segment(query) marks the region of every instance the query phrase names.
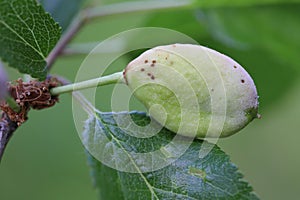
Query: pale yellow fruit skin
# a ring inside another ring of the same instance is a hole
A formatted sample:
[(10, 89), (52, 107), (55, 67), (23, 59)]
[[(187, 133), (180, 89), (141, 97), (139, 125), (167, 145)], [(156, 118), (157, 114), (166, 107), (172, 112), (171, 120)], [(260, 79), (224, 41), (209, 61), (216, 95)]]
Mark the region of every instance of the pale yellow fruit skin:
[[(160, 104), (163, 108), (151, 109), (151, 117), (173, 132), (178, 132), (179, 128), (183, 125), (182, 120), (184, 121), (184, 130), (181, 129), (180, 134), (186, 136), (201, 138), (210, 137), (227, 137), (237, 132), (244, 127), (257, 116), (258, 104), (258, 98), (256, 88), (252, 79), (248, 73), (239, 64), (229, 57), (211, 49), (199, 45), (183, 44), (173, 44), (175, 45), (160, 46), (147, 51), (128, 64), (124, 72), (124, 78), (128, 86), (134, 93), (135, 97), (141, 101), (148, 109), (155, 105)], [(223, 127), (220, 131), (207, 131), (212, 118), (212, 101), (212, 97), (219, 97), (220, 103), (214, 103), (215, 109), (226, 111), (221, 113), (215, 119), (221, 119), (214, 121), (215, 125)], [(167, 113), (166, 120), (162, 113), (163, 111)]]

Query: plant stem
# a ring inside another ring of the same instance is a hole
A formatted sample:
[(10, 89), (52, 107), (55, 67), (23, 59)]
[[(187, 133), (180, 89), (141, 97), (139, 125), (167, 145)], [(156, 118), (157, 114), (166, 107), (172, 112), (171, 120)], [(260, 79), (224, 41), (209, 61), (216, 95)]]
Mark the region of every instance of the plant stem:
[(154, 0), (150, 1), (136, 1), (120, 3), (110, 4), (112, 5), (101, 6), (93, 8), (89, 8), (81, 11), (77, 18), (76, 18), (54, 48), (48, 56), (46, 60), (47, 62), (47, 70), (49, 71), (54, 63), (58, 56), (60, 56), (65, 48), (72, 40), (75, 36), (85, 24), (89, 21), (93, 19), (97, 19), (110, 16), (125, 14), (159, 10), (165, 10), (179, 8), (183, 8), (191, 6), (193, 2), (192, 0)]
[(5, 100), (6, 100), (6, 102), (13, 111), (18, 112), (20, 111), (20, 107), (16, 102), (11, 96), (7, 96)]
[(99, 43), (99, 41), (95, 42), (79, 43), (71, 44), (66, 47), (61, 53), (61, 56), (71, 56), (83, 54), (109, 54), (119, 52), (121, 51), (119, 50), (124, 48), (124, 46), (122, 42), (120, 42), (120, 39), (113, 39), (109, 41), (107, 41), (107, 47), (104, 49), (98, 49), (100, 48), (94, 49)]
[(117, 15), (131, 13), (137, 13), (149, 11), (164, 10), (178, 8), (188, 7), (192, 5), (193, 1), (191, 0), (163, 0), (165, 1), (159, 0), (153, 0), (149, 1), (136, 1), (119, 3), (108, 5), (93, 8), (87, 9), (87, 17), (88, 19), (92, 19)]
[(51, 94), (53, 95), (57, 95), (65, 93), (69, 93), (71, 92), (80, 90), (85, 89), (92, 88), (105, 85), (119, 83), (124, 83), (123, 74), (123, 72), (118, 72), (113, 74), (97, 78), (85, 81), (67, 85), (54, 88), (51, 90)]
[(46, 60), (47, 64), (47, 70), (49, 71), (57, 58), (65, 48), (78, 32), (85, 23), (86, 19), (84, 15), (82, 15), (76, 19), (74, 21), (70, 26), (70, 27), (66, 32), (61, 38), (55, 47), (48, 56)]
[(0, 124), (0, 163), (2, 158), (2, 157), (6, 147), (13, 134), (16, 130), (18, 127), (17, 123), (11, 121), (7, 115), (6, 113), (1, 113)]
[[(95, 112), (96, 108), (84, 97), (81, 93), (77, 91), (78, 92), (72, 92), (72, 95), (77, 102), (79, 102), (86, 112), (92, 114)], [(71, 82), (65, 78), (60, 76), (52, 76), (54, 77), (61, 83), (64, 85), (68, 85), (72, 83)]]

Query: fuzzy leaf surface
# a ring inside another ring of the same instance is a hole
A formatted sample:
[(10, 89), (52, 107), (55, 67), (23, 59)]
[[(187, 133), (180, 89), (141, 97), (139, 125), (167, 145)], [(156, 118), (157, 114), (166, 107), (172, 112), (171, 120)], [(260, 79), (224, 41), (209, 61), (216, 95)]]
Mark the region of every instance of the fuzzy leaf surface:
[(50, 52), (54, 47), (59, 39), (61, 34), (61, 29), (49, 14), (45, 12), (41, 5), (34, 0), (0, 0), (0, 57), (12, 67), (16, 68), (22, 73), (26, 73), (36, 78), (43, 79), (45, 78), (47, 73), (46, 66), (46, 58)]
[[(214, 146), (208, 155), (203, 158), (199, 158), (199, 150), (206, 142), (199, 140), (195, 140), (181, 157), (171, 164), (161, 169), (152, 172), (142, 173), (132, 173), (122, 172), (111, 168), (101, 163), (88, 153), (88, 158), (95, 187), (99, 190), (100, 199), (124, 199), (128, 200), (153, 199), (182, 199), (186, 200), (205, 199), (259, 199), (254, 193), (252, 187), (242, 179), (242, 174), (238, 172), (238, 168), (230, 161), (229, 156), (224, 153), (219, 147)], [(85, 146), (94, 152), (98, 152), (97, 146), (104, 137), (108, 138), (107, 143), (103, 144), (104, 148), (100, 150), (104, 154), (112, 152), (111, 159), (118, 163), (118, 156), (131, 157), (129, 160), (134, 163), (138, 171), (142, 171), (144, 163), (134, 157), (132, 153), (141, 152), (145, 153), (154, 151), (160, 149), (171, 141), (175, 137), (173, 133), (164, 128), (157, 134), (148, 138), (139, 138), (129, 135), (130, 131), (135, 131), (129, 128), (131, 124), (122, 124), (122, 127), (128, 127), (125, 131), (117, 125), (118, 121), (127, 115), (127, 113), (98, 113), (88, 119), (83, 136)], [(149, 124), (150, 119), (145, 113), (131, 112), (130, 115), (134, 123), (143, 126)], [(111, 148), (115, 150), (118, 148), (124, 152), (111, 151)], [(184, 137), (181, 142), (184, 142)]]

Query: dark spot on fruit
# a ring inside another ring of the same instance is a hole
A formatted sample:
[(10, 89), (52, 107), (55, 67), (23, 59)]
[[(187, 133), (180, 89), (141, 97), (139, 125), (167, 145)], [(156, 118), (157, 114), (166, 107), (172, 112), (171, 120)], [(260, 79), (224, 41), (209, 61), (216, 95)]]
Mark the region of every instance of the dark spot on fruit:
[(165, 57), (165, 60), (168, 60), (168, 57)]
[(123, 72), (123, 76), (126, 84), (128, 84), (128, 81), (126, 75), (128, 68), (127, 70), (127, 66)]
[(144, 71), (146, 70), (143, 68), (141, 68), (142, 73)]
[(214, 92), (214, 89), (211, 89), (211, 92)]
[(238, 67), (234, 65), (233, 67), (236, 68)]
[(148, 60), (145, 60), (144, 63), (148, 63)]
[(151, 78), (153, 80), (156, 78), (152, 75)]
[(148, 77), (149, 76), (153, 75), (151, 73), (147, 73)]
[(172, 61), (171, 60), (170, 65), (173, 65), (175, 63)]
[(155, 64), (156, 62), (156, 60), (152, 60), (152, 63)]
[(149, 66), (154, 67), (156, 65), (153, 63)]
[(245, 80), (243, 79), (241, 79), (241, 83), (245, 83)]

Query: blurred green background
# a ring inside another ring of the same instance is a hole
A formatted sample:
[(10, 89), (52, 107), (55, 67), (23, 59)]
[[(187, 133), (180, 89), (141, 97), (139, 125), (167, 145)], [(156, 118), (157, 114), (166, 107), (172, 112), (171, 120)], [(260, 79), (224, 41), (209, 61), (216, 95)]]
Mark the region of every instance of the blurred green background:
[[(300, 150), (299, 140), (300, 116), (300, 78), (299, 74), (300, 70), (299, 58), (300, 52), (300, 4), (287, 1), (282, 3), (256, 5), (254, 1), (244, 5), (231, 5), (229, 0), (219, 6), (207, 6), (201, 9), (196, 6), (187, 9), (165, 10), (141, 13), (127, 14), (99, 19), (92, 22), (81, 31), (72, 43), (98, 42), (122, 31), (134, 28), (151, 26), (168, 28), (182, 32), (195, 39), (201, 44), (217, 50), (237, 60), (251, 75), (256, 83), (260, 98), (260, 111), (262, 119), (256, 120), (239, 133), (229, 138), (220, 140), (218, 143), (225, 152), (230, 155), (232, 160), (240, 169), (261, 199), (281, 200), (286, 199), (299, 199), (300, 193), (300, 158), (298, 154)], [(96, 191), (93, 189), (83, 147), (77, 133), (73, 121), (71, 95), (62, 95), (59, 104), (53, 108), (39, 112), (35, 111), (30, 112), (29, 121), (22, 126), (15, 134), (8, 147), (0, 167), (0, 199), (7, 200), (46, 200), (50, 199), (65, 200), (97, 199)], [(51, 73), (62, 75), (73, 81), (77, 71), (86, 55), (62, 56), (55, 65)], [(110, 96), (113, 86), (106, 86), (97, 90), (97, 105), (100, 110), (110, 111)], [(129, 55), (112, 64), (111, 71), (119, 71), (124, 68), (130, 59)], [(119, 1), (90, 1), (86, 4), (95, 6)], [(11, 80), (20, 76), (15, 70), (7, 68)], [(137, 105), (132, 101), (132, 109), (143, 109)], [(66, 6), (71, 3), (67, 1)]]

